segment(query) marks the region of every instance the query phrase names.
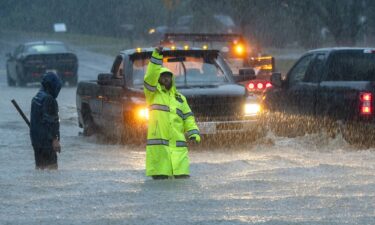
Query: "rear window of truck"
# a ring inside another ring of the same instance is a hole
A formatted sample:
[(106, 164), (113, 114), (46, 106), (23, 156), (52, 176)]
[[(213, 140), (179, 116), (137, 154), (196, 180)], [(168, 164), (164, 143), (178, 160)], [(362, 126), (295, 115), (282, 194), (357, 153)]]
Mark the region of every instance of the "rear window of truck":
[(327, 81), (375, 81), (375, 54), (371, 51), (357, 50), (359, 51), (336, 52), (331, 55), (328, 68), (328, 72)]
[(30, 53), (41, 53), (58, 52), (64, 52), (68, 51), (67, 47), (65, 45), (61, 44), (41, 44), (39, 45), (34, 45), (26, 46), (25, 51), (25, 52)]

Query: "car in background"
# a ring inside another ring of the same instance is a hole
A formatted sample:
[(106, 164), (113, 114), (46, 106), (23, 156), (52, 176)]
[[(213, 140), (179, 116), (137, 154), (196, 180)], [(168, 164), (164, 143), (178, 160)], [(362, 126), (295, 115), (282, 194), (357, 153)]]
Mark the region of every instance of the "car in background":
[(39, 82), (44, 73), (50, 71), (57, 73), (64, 83), (68, 82), (70, 86), (76, 86), (78, 79), (78, 58), (63, 42), (55, 41), (37, 41), (35, 42), (29, 42), (21, 44), (15, 48), (13, 52), (6, 55), (8, 58), (6, 63), (7, 79), (8, 86), (25, 86), (29, 83), (34, 82)]

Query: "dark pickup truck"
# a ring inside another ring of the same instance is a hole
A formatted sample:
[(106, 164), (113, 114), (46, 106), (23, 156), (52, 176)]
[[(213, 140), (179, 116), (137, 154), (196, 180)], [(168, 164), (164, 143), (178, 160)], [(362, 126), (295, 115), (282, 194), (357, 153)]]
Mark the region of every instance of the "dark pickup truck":
[[(257, 96), (249, 94), (243, 86), (236, 84), (230, 69), (217, 50), (189, 49), (176, 48), (172, 49), (165, 48), (163, 52), (163, 66), (167, 67), (174, 73), (176, 85), (179, 91), (185, 95), (197, 121), (201, 134), (205, 135), (249, 133), (262, 130), (258, 128), (259, 100)], [(143, 90), (144, 82), (144, 75), (153, 49), (149, 48), (145, 49), (139, 49), (124, 50), (115, 58), (110, 74), (98, 74), (98, 80), (81, 82), (78, 84), (76, 101), (77, 105), (79, 124), (86, 136), (95, 133), (104, 134), (109, 137), (114, 137), (124, 143), (144, 141), (147, 127), (148, 111)], [(244, 68), (238, 81), (254, 77), (254, 71), (248, 68)], [(251, 136), (260, 134), (256, 133)]]
[[(374, 106), (375, 82), (375, 49), (363, 48), (328, 48), (309, 51), (298, 60), (287, 74), (283, 80), (280, 73), (274, 73), (271, 78), (272, 88), (267, 89), (263, 101), (263, 107), (273, 115), (273, 126), (276, 130), (287, 128), (294, 129), (294, 132), (302, 132), (299, 128), (303, 127), (314, 130), (314, 126), (320, 126), (324, 124), (328, 121), (333, 121), (338, 124), (344, 138), (350, 142), (365, 142), (370, 139), (373, 139), (375, 125)], [(282, 121), (283, 119), (285, 123), (276, 123)]]

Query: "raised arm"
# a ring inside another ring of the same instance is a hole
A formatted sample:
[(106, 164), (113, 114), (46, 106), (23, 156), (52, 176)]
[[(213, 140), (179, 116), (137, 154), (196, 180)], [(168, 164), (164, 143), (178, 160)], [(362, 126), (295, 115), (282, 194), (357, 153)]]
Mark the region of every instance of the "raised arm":
[(160, 70), (162, 67), (163, 58), (162, 51), (163, 47), (159, 46), (153, 52), (148, 65), (145, 76), (144, 77), (144, 92), (146, 97), (146, 101), (149, 102), (157, 90), (157, 87), (160, 74)]

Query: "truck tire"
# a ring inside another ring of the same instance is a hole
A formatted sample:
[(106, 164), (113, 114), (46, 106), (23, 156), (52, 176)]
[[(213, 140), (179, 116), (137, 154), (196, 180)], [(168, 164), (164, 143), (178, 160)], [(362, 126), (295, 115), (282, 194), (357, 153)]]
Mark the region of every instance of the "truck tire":
[(16, 82), (18, 86), (22, 87), (26, 86), (26, 83), (23, 78), (23, 73), (19, 67), (16, 68), (17, 77)]
[(82, 108), (83, 126), (83, 135), (86, 136), (90, 136), (96, 133), (97, 133), (97, 127), (94, 122), (91, 114), (91, 110), (90, 110), (89, 106), (83, 105)]
[(11, 86), (12, 87), (16, 85), (16, 83), (10, 76), (8, 68), (7, 69), (7, 82), (8, 86)]

